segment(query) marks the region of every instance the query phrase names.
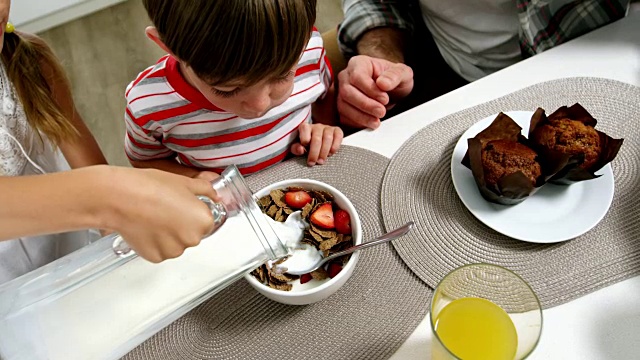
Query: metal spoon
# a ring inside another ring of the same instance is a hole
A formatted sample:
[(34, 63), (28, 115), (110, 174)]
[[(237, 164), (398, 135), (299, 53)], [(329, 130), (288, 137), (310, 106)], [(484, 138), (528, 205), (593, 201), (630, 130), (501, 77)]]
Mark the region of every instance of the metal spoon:
[(329, 261), (344, 255), (352, 253), (356, 251), (371, 247), (391, 241), (400, 237), (408, 233), (413, 228), (414, 223), (411, 221), (401, 227), (380, 236), (373, 240), (357, 245), (351, 247), (323, 258), (315, 264), (311, 265), (306, 269), (296, 269), (290, 270), (281, 265), (276, 265), (273, 270), (277, 273), (287, 273), (293, 275), (303, 275), (315, 271)]

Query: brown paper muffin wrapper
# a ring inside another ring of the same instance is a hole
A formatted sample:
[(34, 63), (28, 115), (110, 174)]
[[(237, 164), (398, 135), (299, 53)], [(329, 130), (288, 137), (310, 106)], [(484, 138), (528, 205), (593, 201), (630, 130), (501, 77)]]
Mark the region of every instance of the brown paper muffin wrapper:
[[(624, 139), (614, 139), (608, 135), (596, 129), (602, 145), (600, 156), (596, 163), (590, 169), (584, 169), (579, 166), (584, 160), (584, 154), (571, 155), (565, 167), (560, 170), (548, 181), (555, 184), (568, 185), (581, 181), (594, 179), (600, 177), (596, 173), (617, 156)], [(587, 110), (578, 103), (568, 107), (564, 106), (558, 109), (547, 117), (544, 109), (538, 108), (532, 117), (530, 125), (529, 138), (537, 127), (543, 125), (551, 120), (558, 119), (569, 119), (579, 121), (586, 125), (595, 128), (597, 121)], [(532, 145), (541, 158), (545, 161), (552, 161), (552, 157), (557, 156), (558, 153), (541, 146), (532, 143)]]
[(485, 144), (490, 141), (502, 139), (519, 142), (531, 148), (526, 138), (520, 134), (522, 129), (513, 119), (501, 112), (488, 127), (473, 138), (468, 139), (468, 149), (462, 161), (463, 165), (470, 168), (481, 195), (488, 201), (504, 205), (514, 205), (522, 202), (537, 191), (553, 176), (560, 170), (566, 167), (569, 157), (565, 155), (555, 153), (546, 160), (538, 159), (543, 172), (534, 185), (527, 176), (520, 172), (513, 173), (502, 177), (495, 186), (486, 183), (482, 163), (482, 150)]

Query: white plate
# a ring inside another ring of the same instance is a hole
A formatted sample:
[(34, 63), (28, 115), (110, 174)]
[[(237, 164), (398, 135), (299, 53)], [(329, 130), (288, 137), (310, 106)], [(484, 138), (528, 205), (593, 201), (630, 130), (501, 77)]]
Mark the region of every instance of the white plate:
[[(547, 184), (528, 199), (519, 204), (509, 206), (490, 203), (481, 196), (474, 179), (471, 170), (462, 165), (461, 162), (467, 150), (467, 139), (473, 137), (490, 125), (497, 115), (496, 114), (482, 120), (470, 127), (461, 137), (455, 147), (452, 158), (451, 171), (454, 186), (462, 202), (476, 218), (491, 228), (507, 236), (520, 240), (537, 243), (551, 243), (570, 240), (587, 232), (600, 222), (610, 207), (614, 192), (614, 177), (609, 163), (596, 174), (603, 174), (599, 178), (581, 182), (566, 186)], [(523, 128), (522, 133), (527, 137), (532, 111), (512, 111), (506, 113)]]

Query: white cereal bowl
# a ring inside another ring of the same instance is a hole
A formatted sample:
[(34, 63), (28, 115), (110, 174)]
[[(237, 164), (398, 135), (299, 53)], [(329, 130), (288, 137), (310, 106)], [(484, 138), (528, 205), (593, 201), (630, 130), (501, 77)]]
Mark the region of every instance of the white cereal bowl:
[[(345, 284), (352, 274), (359, 259), (359, 251), (351, 254), (349, 261), (344, 265), (342, 270), (337, 275), (314, 287), (301, 290), (297, 290), (295, 284), (291, 291), (284, 291), (271, 288), (261, 283), (252, 274), (246, 274), (245, 278), (253, 288), (266, 297), (277, 302), (292, 305), (305, 305), (317, 302), (325, 299), (334, 293)], [(355, 208), (351, 202), (342, 192), (327, 184), (319, 181), (307, 179), (289, 179), (272, 184), (255, 193), (256, 198), (260, 198), (269, 194), (271, 190), (280, 189), (284, 189), (288, 187), (299, 187), (308, 190), (320, 190), (325, 191), (333, 195), (336, 205), (349, 213), (354, 243), (357, 245), (362, 243), (362, 229), (360, 220)], [(318, 280), (313, 280), (304, 285), (310, 284)]]

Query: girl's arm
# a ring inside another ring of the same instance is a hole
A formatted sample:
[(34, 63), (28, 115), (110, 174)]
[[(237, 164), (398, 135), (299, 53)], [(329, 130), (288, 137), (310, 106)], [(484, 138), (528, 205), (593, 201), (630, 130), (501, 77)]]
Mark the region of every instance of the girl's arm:
[(212, 171), (203, 171), (182, 165), (172, 158), (167, 158), (165, 159), (159, 159), (140, 161), (129, 159), (130, 164), (135, 168), (148, 169), (156, 169), (197, 179), (201, 179), (209, 181), (213, 181), (220, 175)]
[[(63, 114), (77, 130), (79, 134), (75, 139), (68, 139), (59, 144), (59, 147), (66, 159), (72, 169), (93, 165), (104, 164), (108, 164), (96, 140), (82, 119), (75, 106), (72, 95), (69, 82), (64, 74), (54, 70), (61, 67), (42, 61), (40, 65), (43, 74), (52, 92), (53, 97), (58, 104)], [(33, 41), (37, 41), (46, 46), (48, 46), (40, 39), (31, 35)]]
[(73, 171), (34, 176), (0, 177), (0, 196), (4, 204), (0, 208), (0, 241), (24, 236), (37, 235), (84, 229), (94, 227), (104, 227), (108, 221), (101, 211), (106, 210), (99, 207), (97, 193), (94, 188), (99, 188), (102, 181), (97, 178), (100, 171), (77, 173)]
[(0, 209), (0, 240), (29, 236), (93, 228), (107, 229), (119, 232), (139, 255), (153, 263), (178, 256), (188, 247), (197, 245), (213, 229), (213, 218), (207, 206), (196, 197), (200, 195), (215, 199), (216, 195), (209, 182), (189, 178), (155, 170), (142, 170), (98, 165), (70, 171), (41, 175), (13, 177), (0, 177), (0, 198), (2, 202)]

